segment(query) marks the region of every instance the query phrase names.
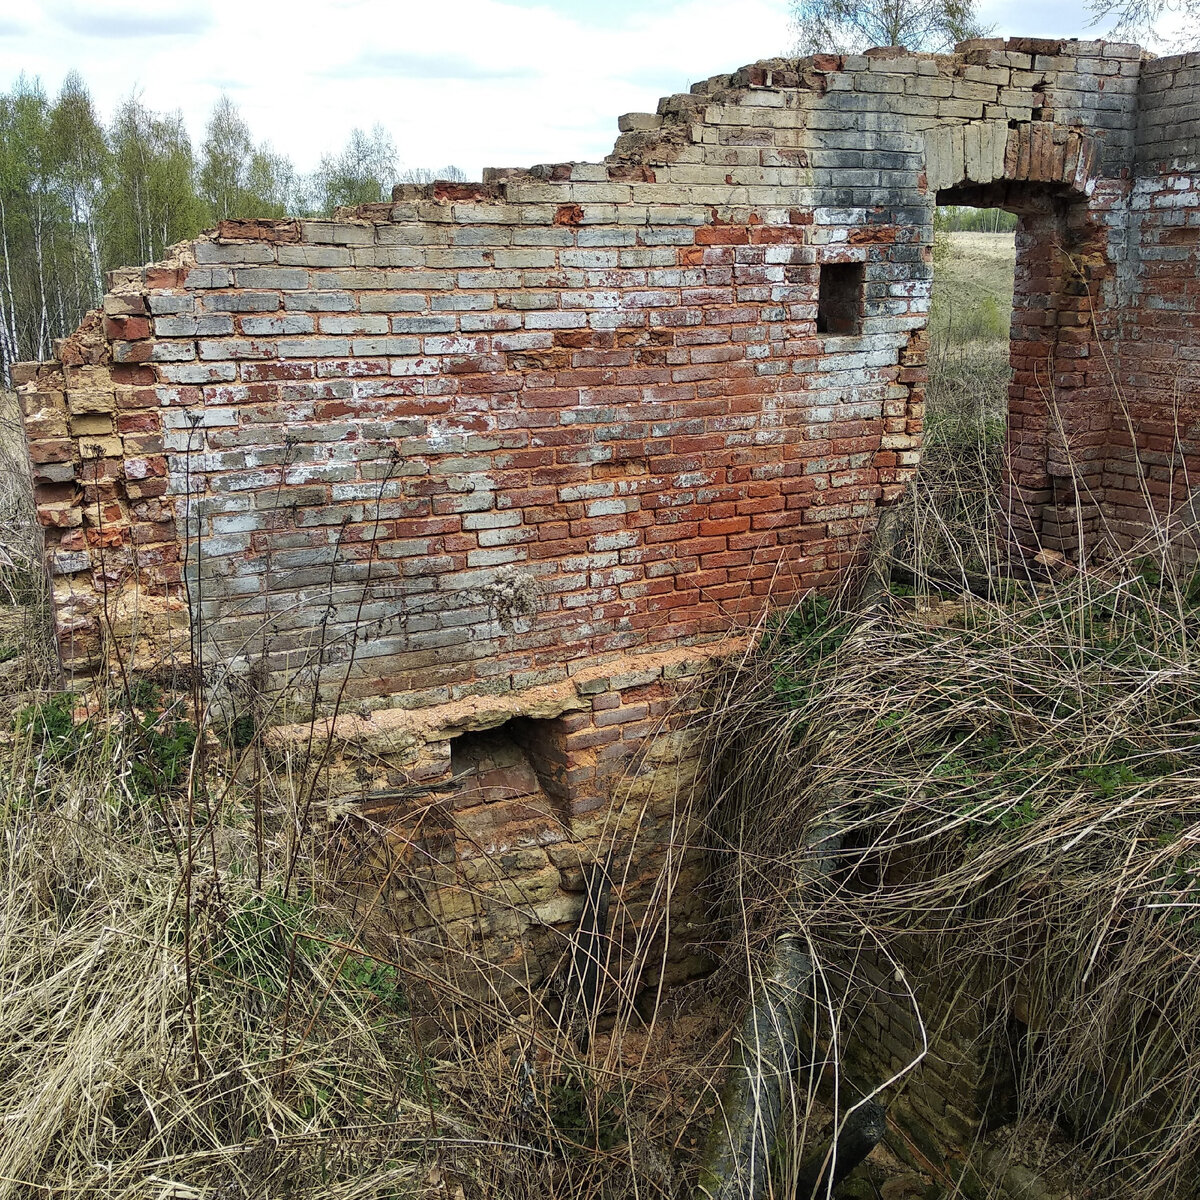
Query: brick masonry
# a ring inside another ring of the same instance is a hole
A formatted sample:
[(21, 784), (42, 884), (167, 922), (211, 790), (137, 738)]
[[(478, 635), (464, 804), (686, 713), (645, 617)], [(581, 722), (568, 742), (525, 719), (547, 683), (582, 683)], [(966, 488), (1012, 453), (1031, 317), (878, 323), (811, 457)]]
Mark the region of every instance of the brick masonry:
[[(1136, 46), (1020, 40), (966, 43), (954, 57), (871, 54), (760, 63), (624, 118), (614, 154), (603, 163), (489, 171), (483, 184), (399, 188), (396, 201), (320, 221), (229, 221), (157, 266), (115, 273), (103, 311), (60, 347), (59, 362), (24, 368), (21, 387), (41, 518), (46, 529), (64, 663), (75, 674), (98, 668), (105, 634), (148, 639), (143, 651), (190, 654), (189, 624), (207, 662), (260, 673), (271, 688), (377, 704), (430, 704), (561, 681), (582, 665), (627, 653), (716, 639), (801, 589), (834, 587), (860, 560), (879, 506), (896, 499), (919, 459), (934, 199), (1005, 203), (1021, 212), (1010, 425), (1013, 520), (1023, 541), (1074, 550), (1082, 523), (1132, 533), (1141, 510), (1131, 474), (1148, 469), (1151, 497), (1175, 496), (1186, 485), (1157, 473), (1193, 443), (1174, 437), (1166, 394), (1191, 362), (1193, 318), (1195, 182), (1187, 172), (1192, 59), (1146, 60)], [(820, 267), (849, 261), (863, 264), (860, 329), (834, 335), (817, 329)], [(1113, 378), (1134, 418), (1141, 457), (1126, 456)]]
[[(1200, 55), (1152, 59), (1134, 45), (1016, 38), (965, 43), (950, 57), (896, 51), (759, 62), (625, 117), (606, 161), (486, 171), (483, 183), (398, 188), (393, 203), (343, 212), (333, 220), (227, 221), (158, 264), (114, 273), (104, 303), (47, 363), (21, 367), (18, 378), (65, 671), (75, 679), (101, 672), (117, 655), (136, 670), (202, 665), (213, 688), (268, 697), (283, 727), (314, 694), (323, 710), (356, 710), (346, 761), (361, 803), (429, 768), (428, 786), (454, 778), (452, 740), (521, 719), (558, 723), (497, 754), (538, 792), (483, 790), (468, 807), (495, 829), (541, 811), (541, 834), (481, 838), (543, 881), (521, 920), (556, 911), (567, 928), (579, 904), (548, 849), (550, 823), (581, 860), (593, 854), (612, 779), (631, 766), (665, 762), (653, 791), (660, 831), (694, 765), (669, 707), (675, 684), (654, 656), (717, 657), (773, 603), (840, 583), (861, 564), (881, 507), (898, 499), (920, 458), (935, 203), (998, 203), (1020, 214), (1006, 486), (1014, 547), (1082, 555), (1168, 533), (1189, 545), (1197, 448)], [(842, 289), (828, 319), (821, 305), (822, 272)], [(481, 835), (458, 830), (458, 862), (470, 861)], [(558, 689), (557, 713), (535, 716), (544, 689)], [(641, 823), (635, 805), (615, 822), (630, 839)], [(395, 731), (423, 712), (425, 734)], [(492, 715), (460, 721), (463, 703)]]

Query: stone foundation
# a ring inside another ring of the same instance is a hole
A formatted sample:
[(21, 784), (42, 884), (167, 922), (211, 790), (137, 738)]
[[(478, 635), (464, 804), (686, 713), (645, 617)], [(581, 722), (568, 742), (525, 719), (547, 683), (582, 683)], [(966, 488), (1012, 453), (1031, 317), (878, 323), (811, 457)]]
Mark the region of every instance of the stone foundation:
[(607, 863), (611, 886), (611, 944), (606, 972), (632, 995), (642, 988), (689, 978), (711, 966), (701, 944), (708, 929), (702, 886), (705, 872), (693, 805), (700, 781), (698, 702), (706, 673), (747, 643), (734, 641), (705, 652), (678, 650), (627, 656), (608, 665), (581, 671), (567, 683), (413, 710), (389, 709), (322, 722), (315, 742), (309, 723), (274, 728), (267, 736), (268, 755), (278, 770), (303, 779), (305, 762), (322, 764), (317, 816), (325, 821), (339, 870), (362, 882), (364, 900), (427, 953), (448, 954), (461, 968), (463, 987), (485, 987), (504, 1002), (555, 1001), (584, 906), (585, 872), (595, 862)]

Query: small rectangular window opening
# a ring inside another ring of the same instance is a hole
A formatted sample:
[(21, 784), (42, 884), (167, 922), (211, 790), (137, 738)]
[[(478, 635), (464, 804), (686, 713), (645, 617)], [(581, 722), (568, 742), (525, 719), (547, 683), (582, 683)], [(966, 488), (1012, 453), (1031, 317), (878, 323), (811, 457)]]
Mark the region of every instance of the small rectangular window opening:
[(827, 263), (820, 266), (817, 325), (817, 333), (852, 335), (861, 333), (864, 285), (864, 263)]

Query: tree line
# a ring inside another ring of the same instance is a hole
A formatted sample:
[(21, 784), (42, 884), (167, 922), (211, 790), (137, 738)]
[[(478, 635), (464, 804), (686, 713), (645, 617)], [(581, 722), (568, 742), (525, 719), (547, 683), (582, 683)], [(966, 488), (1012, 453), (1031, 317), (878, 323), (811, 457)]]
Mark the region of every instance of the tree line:
[(12, 362), (51, 358), (53, 339), (68, 335), (101, 299), (105, 271), (161, 259), (168, 248), (225, 218), (327, 214), (340, 206), (385, 201), (396, 182), (465, 178), (458, 168), (398, 171), (396, 147), (385, 128), (353, 129), (342, 151), (323, 156), (316, 171), (305, 175), (266, 142), (257, 142), (233, 101), (223, 95), (214, 106), (200, 146), (193, 145), (181, 114), (152, 111), (136, 93), (121, 102), (108, 122), (102, 121), (82, 76), (72, 71), (55, 97), (47, 94), (38, 79), (19, 78), (9, 92), (0, 92), (0, 382), (7, 386)]
[(1009, 233), (1015, 230), (1018, 222), (1016, 214), (1004, 210), (993, 208), (986, 209), (963, 206), (939, 206), (935, 213), (934, 224), (935, 232), (953, 232), (960, 231), (998, 233)]

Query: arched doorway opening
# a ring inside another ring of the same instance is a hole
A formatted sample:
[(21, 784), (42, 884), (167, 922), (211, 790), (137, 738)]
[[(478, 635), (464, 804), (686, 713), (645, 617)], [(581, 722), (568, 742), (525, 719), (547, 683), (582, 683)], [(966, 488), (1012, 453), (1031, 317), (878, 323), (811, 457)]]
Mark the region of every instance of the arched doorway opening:
[(1100, 489), (1112, 399), (1095, 385), (1096, 328), (1091, 305), (1094, 283), (1108, 262), (1077, 190), (1041, 181), (998, 181), (941, 188), (937, 191), (925, 443), (914, 503), (914, 552), (925, 559), (914, 568), (943, 583), (967, 588), (1012, 571), (1024, 575), (1060, 558), (1083, 561), (1103, 539)]

